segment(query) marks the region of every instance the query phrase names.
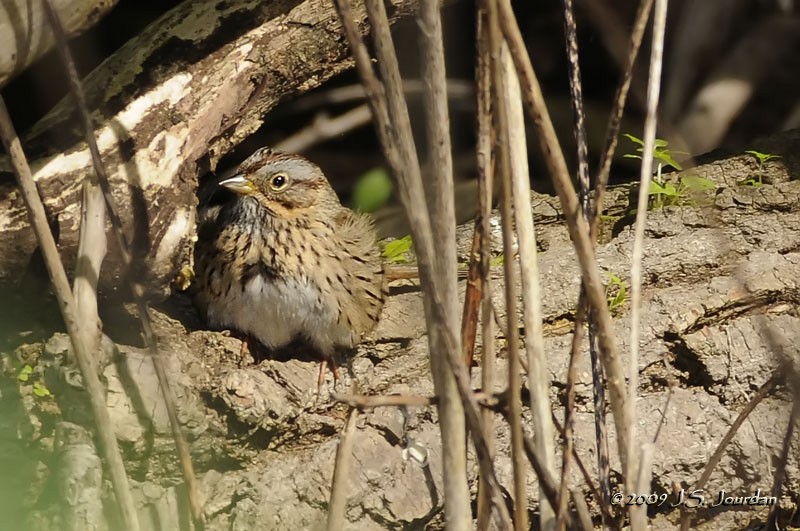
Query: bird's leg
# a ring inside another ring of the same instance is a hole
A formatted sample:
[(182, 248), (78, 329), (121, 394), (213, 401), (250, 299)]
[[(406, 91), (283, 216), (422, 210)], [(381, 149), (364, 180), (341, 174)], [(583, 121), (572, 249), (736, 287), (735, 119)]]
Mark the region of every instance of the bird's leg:
[(239, 359), (240, 365), (246, 355), (250, 353), (249, 342), (249, 337), (241, 338), (241, 346), (239, 355)]
[(323, 353), (319, 372), (317, 390), (319, 394), (324, 382), (328, 365), (330, 365), (334, 380), (334, 386), (340, 381), (340, 376), (334, 355)]

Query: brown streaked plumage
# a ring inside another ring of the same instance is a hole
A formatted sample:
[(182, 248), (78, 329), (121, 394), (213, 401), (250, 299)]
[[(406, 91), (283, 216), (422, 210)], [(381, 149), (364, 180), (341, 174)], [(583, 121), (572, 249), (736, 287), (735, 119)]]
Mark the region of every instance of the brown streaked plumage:
[(297, 155), (280, 153), (264, 148), (257, 151), (240, 165), (236, 176), (219, 184), (235, 192), (235, 197), (221, 206), (201, 208), (195, 259), (196, 285), (194, 298), (196, 305), (211, 326), (238, 330), (256, 339), (271, 349), (281, 348), (298, 339), (308, 341), (328, 362), (337, 348), (353, 348), (375, 327), (384, 303), (386, 288), (382, 262), (371, 220), (342, 206), (319, 167)]

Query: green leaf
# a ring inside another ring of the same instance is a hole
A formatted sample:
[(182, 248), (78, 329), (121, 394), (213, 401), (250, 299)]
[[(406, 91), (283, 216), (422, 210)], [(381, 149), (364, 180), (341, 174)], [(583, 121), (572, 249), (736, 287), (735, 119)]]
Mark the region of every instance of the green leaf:
[(406, 261), (406, 253), (410, 251), (412, 247), (412, 239), (410, 235), (388, 242), (384, 247), (383, 252), (384, 258), (393, 263), (402, 263)]
[(52, 395), (45, 385), (40, 382), (35, 382), (33, 385), (33, 393), (40, 398)]
[(772, 154), (762, 153), (755, 150), (748, 150), (744, 153), (750, 154), (756, 157), (760, 165), (762, 165), (766, 162), (775, 159), (781, 158), (780, 156)]
[(363, 212), (373, 212), (385, 205), (392, 195), (393, 189), (393, 183), (386, 170), (382, 166), (368, 171), (361, 176), (357, 181), (353, 189), (352, 196), (353, 209)]
[(644, 145), (644, 141), (641, 139), (630, 134), (624, 132), (623, 136), (624, 136), (633, 142), (642, 146)]
[(657, 195), (665, 193), (665, 188), (659, 183), (655, 181), (651, 180), (648, 191), (648, 195)]
[[(613, 310), (621, 306), (627, 298), (627, 284), (614, 274), (608, 273), (609, 283), (606, 288), (607, 303), (610, 310)], [(612, 287), (616, 287), (616, 295), (608, 295)]]
[(763, 184), (759, 182), (757, 178), (752, 177), (743, 180), (737, 183), (738, 185), (743, 186), (759, 187)]
[(664, 195), (671, 197), (676, 197), (680, 195), (678, 189), (671, 183), (666, 183), (664, 186)]
[(504, 265), (504, 254), (500, 254), (490, 259), (490, 266), (493, 267), (498, 267)]
[(32, 374), (33, 370), (32, 366), (27, 364), (22, 367), (18, 376), (18, 380), (22, 382), (27, 382)]
[(661, 161), (666, 164), (680, 171), (684, 168), (672, 157), (669, 151), (656, 151), (654, 154), (654, 158)]
[(624, 153), (623, 158), (630, 158), (639, 159), (643, 158), (639, 155), (631, 154), (625, 154)]

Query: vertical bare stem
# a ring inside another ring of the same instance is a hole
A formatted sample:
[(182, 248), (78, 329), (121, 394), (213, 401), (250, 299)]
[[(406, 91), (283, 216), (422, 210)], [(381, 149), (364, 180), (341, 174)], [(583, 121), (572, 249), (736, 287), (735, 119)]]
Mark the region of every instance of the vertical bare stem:
[(367, 11), (373, 31), (378, 62), (385, 85), (381, 84), (375, 75), (366, 48), (354, 23), (348, 0), (336, 0), (336, 6), (358, 68), (387, 158), (398, 181), (398, 191), (411, 225), (424, 293), (425, 312), (429, 325), (429, 341), (435, 386), (439, 400), (438, 405), (444, 451), (445, 509), (448, 527), (459, 529), (471, 527), (470, 512), (456, 514), (449, 502), (450, 497), (457, 508), (469, 495), (466, 479), (466, 447), (464, 437), (465, 411), (481, 472), (488, 481), (492, 492), (492, 503), (497, 512), (501, 529), (508, 528), (508, 516), (483, 433), (477, 402), (472, 392), (468, 374), (459, 349), (457, 320), (455, 328), (448, 327), (447, 309), (438, 289), (441, 283), (433, 264), (433, 243), (428, 210), (421, 205), (427, 205), (412, 135), (384, 5), (380, 0), (367, 0)]
[[(434, 240), (439, 244), (439, 251), (435, 253), (433, 263), (438, 285), (444, 304), (444, 325), (451, 331), (459, 330), (459, 302), (456, 272), (457, 266), (455, 228), (455, 212), (453, 190), (453, 168), (450, 137), (450, 127), (440, 6), (438, 0), (423, 0), (418, 18), (421, 40), (422, 77), (427, 81), (423, 86), (423, 98), (426, 122), (428, 154), (435, 178), (431, 180), (428, 189), (428, 203)], [(452, 490), (446, 500), (448, 507), (447, 520), (453, 529), (471, 529), (471, 514), (469, 490), (466, 481), (466, 445), (462, 444), (445, 449), (443, 467), (451, 467), (451, 473), (461, 475), (452, 478)], [(447, 392), (441, 395), (445, 403), (440, 406), (443, 414), (458, 417), (446, 420), (449, 433), (464, 433), (463, 409), (457, 394), (453, 377), (448, 371), (446, 357), (432, 350), (432, 364), (441, 366), (437, 371), (448, 376), (440, 379), (440, 389), (448, 388)], [(438, 341), (438, 349), (455, 347), (460, 358), (462, 350), (460, 334), (455, 334), (455, 345), (450, 346)], [(458, 440), (465, 441), (462, 435)]]
[[(567, 384), (567, 408), (565, 412), (565, 446), (568, 451), (572, 446), (574, 394), (575, 390), (574, 379), (575, 362), (580, 350), (584, 322), (588, 323), (593, 396), (598, 468), (598, 477), (603, 500), (608, 500), (610, 496), (610, 471), (606, 415), (605, 380), (599, 356), (599, 347), (596, 327), (591, 313), (586, 306), (585, 286), (581, 285), (577, 307), (584, 318), (576, 319)], [(579, 196), (582, 216), (592, 227), (592, 211), (590, 201), (590, 186), (586, 134), (576, 25), (574, 17), (572, 0), (564, 0), (564, 25), (570, 82), (570, 90), (574, 119), (574, 132), (577, 148)], [(571, 453), (565, 450), (562, 462), (562, 478), (559, 503), (559, 524), (562, 529), (565, 523), (566, 499)], [(592, 231), (591, 239), (593, 246), (597, 238)]]
[(186, 492), (195, 528), (199, 530), (204, 528), (204, 515), (200, 501), (188, 445), (180, 427), (175, 399), (169, 383), (163, 363), (159, 354), (142, 288), (132, 277), (132, 254), (108, 184), (108, 179), (94, 134), (94, 129), (88, 109), (79, 76), (66, 41), (66, 35), (50, 0), (42, 0), (42, 4), (54, 33), (56, 43), (67, 73), (70, 88), (76, 104), (91, 155), (96, 177), (93, 181), (101, 190), (127, 275), (127, 280), (136, 303), (145, 338), (162, 394), (169, 419), (170, 425), (186, 487)]
[[(635, 492), (645, 495), (649, 490), (649, 482), (643, 485), (637, 485), (637, 478), (649, 476), (649, 472), (637, 471), (634, 465), (638, 456), (634, 454), (638, 449), (634, 443), (636, 437), (635, 420), (635, 413), (638, 390), (638, 363), (641, 309), (642, 264), (644, 233), (646, 224), (649, 189), (653, 166), (653, 151), (655, 144), (657, 112), (660, 89), (666, 19), (668, 0), (656, 0), (647, 95), (647, 110), (643, 137), (644, 142), (640, 178), (640, 185), (634, 234), (631, 271), (631, 324), (629, 374), (629, 394), (628, 405), (631, 412), (629, 419), (631, 423), (629, 428), (630, 440), (628, 460), (632, 471), (627, 477), (626, 484), (630, 492)], [(631, 529), (645, 529), (647, 524), (646, 513), (643, 508), (631, 506)]]
[(347, 488), (351, 467), (355, 429), (359, 414), (357, 409), (351, 409), (341, 435), (337, 451), (330, 498), (326, 531), (338, 531), (344, 528), (345, 515), (347, 502)]
[[(492, 205), (493, 176), (491, 97), (491, 62), (485, 2), (479, 2), (477, 6), (477, 37), (476, 86), (478, 131), (477, 150), (477, 159), (479, 194), (479, 229), (482, 234), (480, 253), (481, 274), (483, 281), (481, 308), (482, 339), (481, 384), (484, 393), (492, 393), (494, 389), (496, 352), (492, 297), (492, 292), (489, 275), (490, 251), (490, 229), (489, 225)], [(481, 473), (478, 492), (477, 529), (481, 531), (488, 529), (492, 494), (486, 479)], [(494, 413), (485, 407), (482, 411), (482, 423), (490, 455), (494, 457)]]
[[(586, 319), (585, 295), (582, 305), (580, 299), (577, 309), (567, 374), (565, 414), (564, 421), (564, 440), (562, 452), (561, 482), (559, 488), (557, 514), (557, 525), (560, 530), (566, 530), (568, 503), (569, 479), (570, 463), (573, 457), (574, 448), (573, 429), (573, 418), (575, 410), (575, 384), (577, 377), (577, 362), (580, 354)], [(609, 498), (599, 497), (598, 501), (603, 505), (603, 500)], [(601, 513), (601, 519), (605, 514)]]
[(542, 93), (510, 4), (510, 0), (502, 0), (498, 3), (500, 8), (500, 23), (519, 76), (525, 105), (536, 131), (554, 187), (558, 193), (569, 232), (575, 248), (588, 300), (598, 324), (598, 336), (602, 359), (608, 378), (611, 406), (618, 432), (617, 442), (624, 475), (628, 470), (629, 418), (630, 414), (626, 402), (625, 377), (613, 331), (611, 316), (608, 310), (587, 222), (581, 215), (578, 200), (571, 182), (564, 158), (544, 101)]
[(766, 529), (779, 529), (778, 524), (778, 517), (780, 510), (780, 496), (783, 482), (786, 475), (786, 468), (798, 414), (800, 414), (800, 403), (795, 396), (789, 417), (779, 460), (775, 469), (775, 476), (771, 492), (771, 496), (775, 498), (777, 502), (770, 510)]
[(595, 183), (595, 205), (593, 219), (592, 234), (595, 238), (600, 214), (603, 209), (604, 194), (608, 183), (611, 164), (617, 144), (621, 121), (624, 111), (628, 93), (633, 75), (633, 69), (641, 44), (651, 9), (654, 0), (641, 0), (635, 18), (629, 42), (629, 50), (627, 60), (623, 74), (615, 94), (614, 103), (607, 128), (605, 147)]
[[(535, 231), (530, 196), (530, 185), (524, 115), (518, 79), (506, 47), (504, 45), (502, 59), (505, 82), (511, 174), (515, 223), (518, 239), (520, 270), (522, 285), (523, 319), (528, 367), (527, 381), (530, 395), (536, 446), (544, 468), (556, 477), (555, 465), (554, 434), (548, 389), (550, 383), (543, 338), (543, 321)], [(555, 528), (554, 508), (547, 503), (540, 489), (540, 529), (547, 531)]]
[(77, 319), (75, 304), (63, 266), (47, 222), (45, 211), (19, 140), (8, 113), (4, 100), (0, 96), (0, 134), (6, 150), (9, 155), (32, 225), (36, 234), (72, 345), (89, 397), (97, 429), (102, 454), (106, 461), (125, 528), (131, 531), (139, 531), (139, 523), (123, 462), (106, 408), (103, 388), (95, 370), (85, 333)]
[(73, 285), (73, 296), (75, 300), (78, 319), (86, 333), (90, 352), (96, 352), (100, 346), (101, 332), (101, 325), (98, 312), (97, 287), (101, 265), (107, 251), (107, 242), (105, 230), (105, 206), (102, 191), (96, 181), (96, 177), (93, 175), (84, 180), (82, 189), (81, 220), (77, 260)]
[(517, 301), (518, 297), (514, 251), (513, 209), (510, 142), (512, 133), (509, 129), (508, 108), (507, 100), (510, 96), (507, 88), (508, 82), (506, 73), (509, 69), (508, 49), (503, 40), (499, 29), (496, 4), (490, 1), (487, 5), (494, 109), (494, 120), (496, 135), (495, 151), (500, 181), (501, 197), (500, 203), (504, 257), (504, 281), (506, 304), (506, 344), (508, 355), (508, 418), (511, 435), (511, 457), (513, 473), (514, 513), (514, 530), (519, 531), (528, 529), (528, 504), (526, 484), (527, 468), (525, 461), (520, 392), (521, 382), (519, 352), (520, 341), (517, 320)]

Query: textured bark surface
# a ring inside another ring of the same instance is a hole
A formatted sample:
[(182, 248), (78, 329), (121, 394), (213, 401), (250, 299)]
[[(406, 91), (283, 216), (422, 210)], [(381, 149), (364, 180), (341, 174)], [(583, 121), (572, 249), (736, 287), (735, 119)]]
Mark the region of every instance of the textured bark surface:
[[(164, 292), (190, 248), (194, 236), (197, 177), (214, 166), (221, 156), (262, 125), (264, 114), (282, 100), (315, 87), (351, 65), (348, 48), (331, 2), (324, 0), (284, 0), (269, 2), (240, 0), (195, 2), (187, 0), (152, 24), (103, 63), (84, 80), (89, 108), (94, 110), (95, 133), (119, 209), (152, 292)], [(76, 123), (71, 102), (65, 99), (34, 127), (25, 144), (36, 182), (57, 228), (60, 248), (68, 270), (72, 270), (77, 242), (80, 182), (91, 169), (90, 154)], [(0, 278), (16, 276), (28, 263), (36, 244), (12, 177), (0, 174), (0, 248), (9, 250), (0, 254)], [(119, 286), (120, 259), (112, 251), (104, 262), (102, 283)], [(416, 0), (396, 0), (388, 11), (392, 22), (411, 12), (416, 5)], [(362, 6), (354, 11), (361, 27), (366, 16)], [(0, 172), (9, 168), (6, 160), (0, 157)]]
[[(795, 131), (756, 147), (785, 157), (769, 165), (763, 187), (737, 185), (756, 169), (748, 156), (720, 160), (686, 171), (714, 180), (717, 189), (684, 204), (650, 212), (645, 247), (640, 385), (637, 415), (639, 437), (657, 441), (652, 480), (656, 493), (671, 493), (673, 483), (690, 489), (739, 411), (785, 357), (797, 361), (800, 338), (800, 188), (797, 155), (799, 134)], [(184, 296), (175, 296), (157, 314), (156, 328), (179, 401), (181, 415), (201, 482), (210, 529), (323, 529), (338, 437), (347, 408), (314, 398), (317, 364), (306, 359), (239, 360), (240, 341), (221, 333), (205, 331)], [(441, 524), (441, 463), (435, 407), (369, 409), (358, 424), (347, 511), (348, 529), (438, 529)], [(2, 410), (13, 412), (23, 440), (41, 450), (41, 470), (31, 482), (30, 504), (42, 499), (48, 477), (70, 477), (88, 491), (97, 488), (96, 467), (83, 465), (87, 473), (68, 475), (70, 461), (95, 462), (82, 453), (90, 444), (77, 427), (91, 425), (81, 383), (66, 359), (67, 339), (57, 334), (44, 345), (30, 345), (3, 354)], [(179, 521), (186, 518), (175, 490), (179, 476), (167, 422), (150, 362), (143, 350), (123, 346), (101, 366), (108, 385), (108, 403), (145, 522), (153, 522), (152, 529), (177, 529)], [(432, 389), (420, 293), (413, 286), (395, 285), (378, 329), (348, 362), (340, 391), (387, 395), (395, 393), (431, 396)], [(552, 403), (560, 418), (579, 275), (576, 260), (553, 197), (532, 195), (538, 232)], [(732, 495), (768, 494), (791, 407), (787, 391), (781, 390), (761, 403), (733, 439), (705, 490), (709, 504), (723, 490)], [(587, 467), (594, 468), (591, 374), (587, 355), (578, 366), (576, 445)], [(597, 255), (603, 270), (627, 280), (633, 233), (629, 217), (617, 217)], [(695, 525), (700, 529), (740, 529), (767, 518), (764, 506), (695, 510)], [(62, 529), (72, 515), (98, 515), (96, 497), (74, 496), (70, 511), (40, 501), (32, 516), (42, 529)], [(780, 502), (789, 513), (799, 505), (798, 442), (795, 437)], [(498, 418), (497, 465), (500, 479), (510, 491), (509, 439), (505, 424)], [(650, 510), (652, 529), (674, 529), (679, 513), (667, 505)], [(608, 194), (611, 215), (627, 211), (630, 188), (620, 187)], [(629, 337), (629, 311), (627, 303), (617, 312), (616, 329), (624, 353)], [(44, 381), (55, 398), (38, 400), (32, 393), (32, 381)], [(461, 258), (469, 251), (471, 226), (459, 227)], [(16, 380), (21, 359), (35, 367), (27, 383)], [(410, 447), (429, 456), (424, 466), (403, 451)], [(536, 511), (536, 481), (530, 472), (529, 506)], [(47, 456), (54, 446), (76, 457), (52, 459)], [(493, 285), (498, 302), (503, 291), (502, 278)], [(503, 374), (505, 360), (501, 353), (497, 374)], [(478, 466), (470, 460), (472, 486)], [(497, 303), (501, 323), (507, 319)], [(62, 432), (74, 434), (62, 443)], [(476, 387), (480, 369), (473, 370)]]

